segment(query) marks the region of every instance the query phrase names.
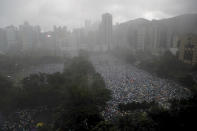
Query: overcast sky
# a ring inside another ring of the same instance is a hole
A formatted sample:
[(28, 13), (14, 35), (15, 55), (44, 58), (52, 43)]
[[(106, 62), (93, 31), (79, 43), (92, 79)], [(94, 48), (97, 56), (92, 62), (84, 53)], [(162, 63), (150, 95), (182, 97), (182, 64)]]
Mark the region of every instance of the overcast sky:
[(92, 21), (96, 21), (100, 20), (101, 14), (108, 12), (113, 15), (114, 23), (128, 21), (126, 20), (131, 20), (136, 18), (159, 19), (171, 17), (178, 15), (190, 13), (197, 13), (197, 0), (0, 0), (0, 27), (4, 27), (11, 24), (15, 25), (19, 25), (25, 21), (29, 21), (29, 23), (35, 25), (39, 25), (45, 29), (50, 29), (54, 25), (67, 25), (70, 29), (73, 28), (83, 26), (85, 20), (87, 19)]

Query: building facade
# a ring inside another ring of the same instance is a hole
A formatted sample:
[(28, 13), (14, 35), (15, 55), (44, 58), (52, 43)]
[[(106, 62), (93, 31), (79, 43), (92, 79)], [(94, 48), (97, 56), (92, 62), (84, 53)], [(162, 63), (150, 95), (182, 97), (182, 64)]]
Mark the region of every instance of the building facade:
[(102, 15), (101, 30), (101, 43), (103, 50), (110, 50), (112, 47), (113, 49), (112, 44), (112, 36), (113, 24), (112, 15), (108, 13)]
[(189, 34), (191, 35), (185, 35), (180, 37), (179, 40), (178, 45), (179, 43), (179, 52), (178, 54), (179, 60), (183, 61), (185, 63), (193, 65), (197, 64), (197, 35), (193, 35)]
[(0, 50), (1, 52), (5, 52), (7, 48), (7, 42), (6, 31), (5, 30), (0, 28)]

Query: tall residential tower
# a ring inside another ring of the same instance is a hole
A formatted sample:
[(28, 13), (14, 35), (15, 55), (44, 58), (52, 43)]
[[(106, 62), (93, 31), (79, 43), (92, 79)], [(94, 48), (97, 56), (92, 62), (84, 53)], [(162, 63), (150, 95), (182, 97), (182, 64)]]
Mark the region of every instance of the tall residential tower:
[(102, 49), (105, 50), (110, 50), (112, 47), (112, 29), (113, 31), (112, 27), (113, 29), (112, 15), (108, 13), (102, 15), (101, 31), (101, 37), (102, 43), (101, 41)]

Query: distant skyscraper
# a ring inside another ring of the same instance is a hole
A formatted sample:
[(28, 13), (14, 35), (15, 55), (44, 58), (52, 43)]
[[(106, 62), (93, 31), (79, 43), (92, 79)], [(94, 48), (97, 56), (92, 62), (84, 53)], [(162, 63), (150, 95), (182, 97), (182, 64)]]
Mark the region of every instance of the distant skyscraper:
[(8, 49), (12, 49), (16, 48), (18, 43), (17, 28), (13, 26), (8, 26), (10, 27), (6, 27), (6, 33), (7, 41)]
[(113, 27), (112, 20), (112, 15), (108, 13), (102, 15), (101, 31), (101, 35), (102, 43), (101, 43), (104, 49), (102, 50), (110, 50), (112, 47), (112, 25)]
[(33, 32), (33, 27), (31, 25), (30, 26), (28, 22), (24, 22), (24, 24), (22, 25), (20, 25), (19, 29), (22, 41), (23, 46), (23, 50), (32, 50), (33, 48), (34, 41), (32, 40), (34, 40), (33, 35), (34, 37)]
[(7, 42), (6, 31), (5, 30), (0, 28), (0, 52), (3, 51), (4, 52), (6, 50), (7, 46)]

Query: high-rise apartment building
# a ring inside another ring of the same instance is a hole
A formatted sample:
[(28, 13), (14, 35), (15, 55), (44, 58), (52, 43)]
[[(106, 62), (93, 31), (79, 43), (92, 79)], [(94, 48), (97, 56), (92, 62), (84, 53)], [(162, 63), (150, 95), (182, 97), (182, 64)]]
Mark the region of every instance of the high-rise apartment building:
[(6, 31), (5, 30), (0, 28), (0, 51), (4, 51), (3, 52), (6, 50), (7, 46), (7, 42)]
[(181, 36), (178, 43), (179, 47), (179, 60), (184, 61), (182, 62), (187, 63), (193, 65), (197, 64), (197, 36), (195, 35), (183, 35), (185, 36)]
[(112, 47), (112, 32), (113, 28), (112, 30), (113, 26), (112, 28), (113, 24), (112, 15), (108, 13), (102, 15), (101, 31), (101, 41), (102, 49), (105, 50), (110, 50)]

